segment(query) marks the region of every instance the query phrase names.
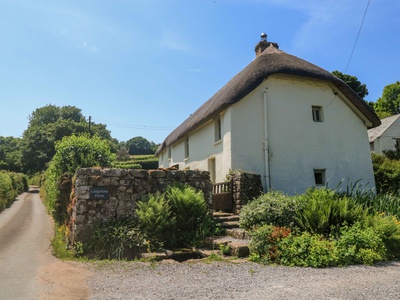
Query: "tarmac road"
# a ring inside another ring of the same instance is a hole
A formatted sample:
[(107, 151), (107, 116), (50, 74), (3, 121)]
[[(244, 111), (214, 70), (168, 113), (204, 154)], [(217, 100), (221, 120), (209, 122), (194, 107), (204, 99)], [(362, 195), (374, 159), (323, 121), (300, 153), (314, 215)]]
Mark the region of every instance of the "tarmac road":
[(20, 195), (10, 208), (7, 209), (0, 214), (0, 299), (39, 299), (40, 288), (38, 272), (41, 267), (51, 262), (55, 259), (51, 253), (50, 242), (52, 234), (52, 224), (40, 199), (37, 188), (31, 188), (29, 192)]

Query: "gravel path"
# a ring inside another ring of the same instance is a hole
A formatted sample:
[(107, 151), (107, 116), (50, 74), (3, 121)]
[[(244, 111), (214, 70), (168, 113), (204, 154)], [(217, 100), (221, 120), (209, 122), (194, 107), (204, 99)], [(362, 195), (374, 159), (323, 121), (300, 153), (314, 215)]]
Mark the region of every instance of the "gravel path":
[(186, 262), (182, 263), (172, 262), (153, 263), (127, 262), (104, 263), (99, 262), (84, 265), (93, 272), (88, 283), (92, 291), (90, 299), (205, 299), (244, 299), (248, 300), (257, 299), (361, 299), (400, 299), (400, 262), (389, 263), (371, 267), (367, 266), (355, 266), (340, 268), (321, 269), (276, 267), (264, 266), (249, 262), (236, 263), (232, 262)]

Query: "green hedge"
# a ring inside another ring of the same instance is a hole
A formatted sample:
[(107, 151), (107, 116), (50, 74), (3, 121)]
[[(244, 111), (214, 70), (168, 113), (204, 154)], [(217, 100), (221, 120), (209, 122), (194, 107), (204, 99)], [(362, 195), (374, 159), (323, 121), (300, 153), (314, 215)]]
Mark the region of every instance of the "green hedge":
[(112, 166), (112, 167), (116, 168), (127, 169), (144, 169), (148, 170), (157, 169), (158, 167), (158, 158), (153, 155), (134, 155), (136, 156), (131, 156), (130, 160), (126, 161), (115, 161)]
[(20, 173), (17, 173), (5, 171), (1, 171), (0, 174), (0, 212), (10, 205), (15, 199), (18, 195), (28, 190), (29, 188), (28, 184), (28, 180), (26, 176)]

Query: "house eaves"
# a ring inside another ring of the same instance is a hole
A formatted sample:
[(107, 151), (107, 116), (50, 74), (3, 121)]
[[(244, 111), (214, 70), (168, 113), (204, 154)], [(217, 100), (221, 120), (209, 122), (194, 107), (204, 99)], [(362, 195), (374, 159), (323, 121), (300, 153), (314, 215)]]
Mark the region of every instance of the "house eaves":
[(188, 118), (172, 132), (167, 137), (157, 150), (156, 155), (160, 154), (164, 149), (181, 139), (193, 130), (197, 128), (216, 116), (228, 107), (242, 99), (259, 85), (269, 76), (275, 74), (284, 74), (322, 80), (330, 82), (349, 100), (353, 107), (361, 113), (369, 122), (366, 123), (369, 129), (381, 125), (380, 120), (373, 110), (345, 83), (331, 73), (317, 66), (295, 56), (286, 53), (270, 45), (248, 65), (207, 101), (201, 106)]

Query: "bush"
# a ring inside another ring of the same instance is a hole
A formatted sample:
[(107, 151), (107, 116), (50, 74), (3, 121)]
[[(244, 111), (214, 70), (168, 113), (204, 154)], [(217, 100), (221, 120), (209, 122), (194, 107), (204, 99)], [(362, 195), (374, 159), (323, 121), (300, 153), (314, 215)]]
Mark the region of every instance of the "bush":
[(44, 175), (45, 179), (44, 183), (45, 193), (41, 193), (46, 196), (45, 201), (48, 210), (52, 215), (58, 224), (64, 224), (67, 220), (67, 206), (69, 202), (69, 196), (71, 188), (71, 180), (73, 175), (77, 169), (85, 167), (105, 167), (110, 166), (113, 156), (110, 151), (110, 147), (108, 141), (104, 140), (96, 136), (91, 138), (87, 136), (76, 136), (63, 137), (62, 141), (56, 143), (56, 152), (47, 170)]
[(378, 194), (390, 192), (397, 192), (400, 188), (400, 160), (389, 159), (383, 155), (380, 155), (372, 153), (372, 159), (376, 186)]
[(336, 266), (338, 263), (338, 254), (334, 242), (325, 239), (322, 235), (316, 234), (311, 234), (307, 232), (303, 232), (300, 236), (296, 236), (290, 235), (278, 243), (278, 250), (280, 251), (279, 262), (284, 265), (289, 266), (316, 267), (321, 267)]
[(395, 216), (387, 216), (383, 213), (378, 214), (380, 215), (371, 216), (367, 218), (366, 222), (366, 226), (372, 227), (376, 235), (381, 238), (385, 246), (387, 251), (386, 255), (388, 259), (396, 259), (400, 258), (400, 223)]
[(240, 214), (240, 227), (250, 231), (255, 226), (260, 226), (264, 224), (270, 224), (277, 226), (294, 227), (296, 212), (302, 207), (299, 197), (293, 197), (285, 195), (281, 192), (273, 191), (262, 195), (258, 198), (250, 202), (245, 206), (243, 208)]
[(97, 253), (98, 258), (119, 259), (126, 258), (131, 259), (136, 257), (146, 246), (146, 240), (144, 235), (139, 228), (137, 218), (133, 216), (127, 216), (119, 218), (107, 220), (94, 228), (91, 239), (84, 244), (84, 253)]
[(350, 227), (348, 226), (343, 226), (340, 230), (340, 236), (337, 242), (337, 247), (339, 254), (341, 264), (345, 265), (355, 263), (360, 263), (369, 265), (379, 261), (385, 260), (386, 256), (386, 248), (382, 239), (375, 231), (374, 228), (362, 226), (361, 222), (357, 222)]
[(138, 221), (139, 227), (144, 234), (149, 243), (149, 250), (158, 249), (165, 245), (168, 246), (174, 245), (173, 235), (175, 223), (175, 217), (171, 217), (171, 211), (170, 206), (163, 195), (151, 195), (147, 202), (138, 202), (137, 205), (136, 213), (138, 217)]
[(308, 189), (305, 194), (300, 195), (304, 202), (302, 209), (296, 211), (296, 219), (298, 226), (302, 229), (311, 233), (320, 234), (327, 236), (330, 234), (332, 227), (338, 228), (344, 223), (350, 225), (366, 217), (366, 213), (362, 206), (350, 198), (344, 197), (339, 197), (333, 190), (325, 189), (314, 189)]
[(10, 177), (7, 173), (8, 172), (0, 172), (0, 212), (10, 205), (14, 199), (15, 196), (12, 185), (12, 181)]
[(168, 186), (165, 196), (171, 208), (172, 217), (175, 218), (175, 222), (174, 239), (177, 246), (193, 246), (203, 242), (205, 237), (212, 231), (213, 225), (212, 218), (208, 212), (203, 193), (201, 191), (197, 191), (192, 187), (186, 185), (181, 187), (177, 186)]
[(259, 262), (272, 262), (276, 261), (279, 256), (278, 243), (284, 238), (291, 234), (291, 229), (284, 227), (277, 227), (270, 225), (266, 224), (254, 230), (251, 234), (251, 241), (249, 245), (250, 254), (251, 260)]
[(27, 178), (24, 174), (20, 173), (11, 172), (5, 171), (0, 171), (0, 212), (10, 205), (11, 205), (17, 196), (22, 193), (28, 191), (29, 187)]

